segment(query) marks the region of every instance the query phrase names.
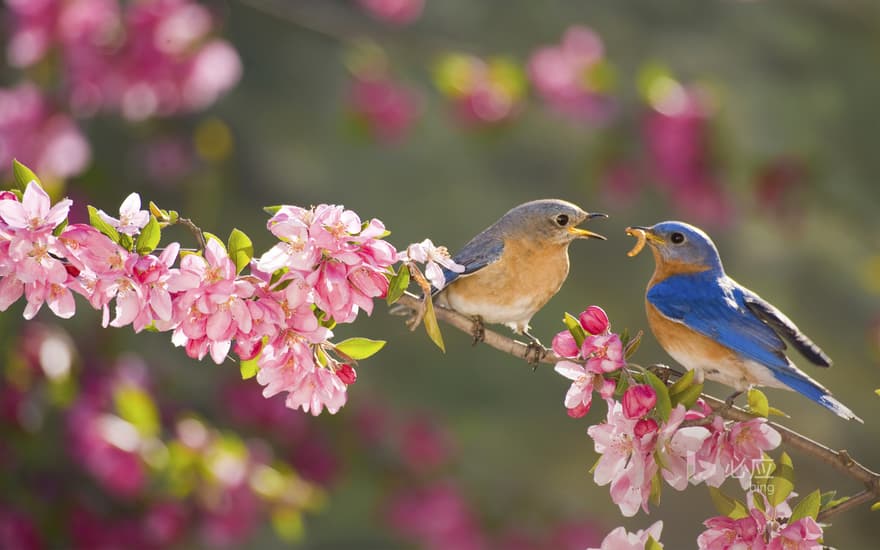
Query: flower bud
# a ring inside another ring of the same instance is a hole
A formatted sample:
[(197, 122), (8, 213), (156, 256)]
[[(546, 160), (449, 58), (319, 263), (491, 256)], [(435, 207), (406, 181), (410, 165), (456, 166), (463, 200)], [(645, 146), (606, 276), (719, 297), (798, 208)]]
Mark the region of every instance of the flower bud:
[(649, 385), (642, 384), (632, 386), (625, 391), (622, 401), (624, 415), (631, 419), (640, 418), (644, 416), (656, 405), (657, 397), (655, 390)]
[(600, 306), (591, 305), (579, 315), (579, 322), (586, 332), (595, 335), (603, 334), (609, 329), (609, 320), (604, 310)]
[(572, 334), (567, 330), (558, 333), (552, 340), (552, 349), (558, 356), (563, 357), (572, 358), (578, 356), (579, 348)]
[(647, 435), (648, 435), (657, 431), (659, 427), (657, 422), (654, 419), (646, 418), (638, 421), (634, 427), (634, 435), (640, 439)]
[(356, 370), (348, 364), (342, 364), (336, 371), (337, 376), (344, 384), (349, 385), (353, 384), (357, 378)]
[(575, 407), (567, 409), (567, 413), (569, 417), (574, 418), (580, 418), (584, 416), (589, 412), (591, 404), (589, 403), (581, 403)]

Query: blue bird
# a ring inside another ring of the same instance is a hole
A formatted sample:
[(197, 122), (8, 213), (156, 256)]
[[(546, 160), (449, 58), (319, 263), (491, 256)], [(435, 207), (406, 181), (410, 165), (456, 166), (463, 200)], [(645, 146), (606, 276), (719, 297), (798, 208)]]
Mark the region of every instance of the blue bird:
[(438, 293), (438, 303), (474, 318), (477, 324), (474, 336), (475, 342), (482, 338), (482, 322), (505, 324), (516, 333), (525, 335), (536, 345), (541, 344), (529, 331), (529, 321), (558, 292), (569, 272), (568, 247), (573, 240), (580, 238), (596, 238), (604, 240), (604, 236), (576, 226), (587, 220), (607, 215), (587, 212), (572, 203), (556, 199), (546, 199), (524, 203), (510, 210), (496, 222), (473, 238), (452, 259), (466, 269), (460, 273), (444, 269), (445, 287)]
[(655, 271), (647, 286), (646, 309), (649, 326), (660, 344), (676, 361), (689, 370), (695, 370), (697, 380), (708, 378), (732, 387), (737, 391), (732, 398), (750, 387), (758, 385), (793, 390), (820, 404), (844, 419), (862, 420), (838, 400), (823, 386), (796, 367), (786, 355), (786, 341), (817, 367), (831, 367), (831, 359), (814, 343), (780, 310), (726, 275), (715, 244), (702, 230), (682, 222), (668, 221), (649, 227), (629, 227), (626, 232), (650, 244), (655, 260)]

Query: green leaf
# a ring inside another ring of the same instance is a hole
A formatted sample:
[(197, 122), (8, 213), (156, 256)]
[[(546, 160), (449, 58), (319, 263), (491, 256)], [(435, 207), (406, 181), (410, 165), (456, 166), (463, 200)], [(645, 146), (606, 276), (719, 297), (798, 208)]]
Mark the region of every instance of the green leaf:
[(425, 300), (425, 307), (426, 309), (423, 321), (427, 333), (433, 342), (445, 353), (445, 347), (439, 325), (437, 321), (431, 297), (426, 295)]
[(668, 389), (664, 382), (655, 375), (649, 371), (644, 372), (645, 379), (655, 391), (657, 395), (656, 411), (664, 422), (668, 420), (672, 409), (672, 404)]
[(250, 238), (243, 232), (236, 228), (234, 228), (229, 236), (228, 245), (229, 256), (233, 261), (236, 267), (236, 274), (240, 273), (250, 262), (253, 257), (254, 251), (253, 244)]
[(225, 250), (226, 250), (226, 246), (222, 239), (221, 239), (216, 235), (212, 233), (205, 231), (202, 232), (206, 240), (206, 242), (210, 239), (212, 239), (219, 243), (223, 248)]
[(408, 266), (402, 265), (394, 276), (392, 276), (389, 282), (389, 286), (386, 297), (386, 301), (388, 305), (395, 303), (404, 293), (408, 288), (410, 280), (410, 274)]
[(661, 475), (659, 471), (652, 477), (651, 483), (651, 487), (649, 497), (650, 501), (656, 506), (659, 506), (662, 492), (662, 488)]
[(695, 375), (695, 370), (688, 370), (681, 378), (669, 387), (670, 396), (674, 396), (686, 390), (693, 382)]
[(133, 251), (134, 247), (134, 241), (131, 236), (120, 232), (119, 237), (119, 245), (129, 251)]
[(628, 360), (630, 358), (634, 355), (639, 348), (644, 334), (641, 330), (625, 344), (624, 353), (624, 358)]
[(874, 392), (876, 395), (880, 396), (880, 389), (875, 389)]
[(769, 415), (769, 403), (765, 394), (761, 391), (755, 388), (748, 389), (748, 403), (749, 411), (752, 413), (765, 418)]
[(158, 219), (167, 220), (169, 216), (168, 212), (162, 209), (152, 201), (150, 201), (148, 206), (150, 213)]
[(54, 228), (53, 233), (54, 236), (60, 236), (68, 225), (70, 221), (66, 218)]
[(787, 453), (783, 452), (768, 486), (767, 493), (768, 500), (772, 506), (776, 506), (782, 502), (790, 495), (794, 488), (794, 469), (790, 458)]
[(839, 498), (835, 498), (836, 494), (835, 490), (822, 493), (821, 498), (820, 512), (834, 507), (845, 502), (851, 498), (847, 496)]
[(649, 535), (648, 539), (645, 545), (644, 550), (663, 550), (663, 546), (651, 536)]
[(281, 507), (273, 511), (271, 515), (271, 522), (274, 530), (278, 537), (287, 542), (296, 542), (302, 540), (304, 533), (304, 525), (301, 512), (295, 508), (285, 507)]
[(821, 492), (817, 489), (800, 500), (793, 510), (789, 523), (792, 523), (809, 516), (815, 520), (819, 514), (821, 503)]
[(282, 205), (272, 205), (274, 206), (269, 206), (263, 207), (263, 210), (267, 213), (274, 216), (282, 207)]
[(119, 244), (120, 240), (120, 236), (118, 232), (115, 228), (104, 221), (100, 216), (97, 209), (90, 205), (88, 206), (89, 220), (90, 224), (103, 234), (110, 238), (115, 243)]
[(770, 406), (768, 410), (769, 414), (772, 415), (780, 416), (786, 418), (790, 418), (790, 415), (779, 409), (772, 406)]
[(704, 384), (700, 383), (689, 386), (683, 392), (671, 395), (671, 400), (673, 408), (680, 404), (684, 406), (685, 409), (689, 410), (694, 406), (702, 393)]
[(114, 401), (116, 409), (120, 417), (135, 426), (144, 437), (152, 437), (158, 435), (160, 427), (158, 411), (151, 397), (145, 392), (136, 386), (130, 384), (121, 387), (114, 392)]
[(880, 510), (880, 501), (878, 501), (871, 506), (870, 510), (872, 511), (876, 511)]
[(359, 337), (347, 339), (335, 345), (335, 349), (354, 360), (360, 360), (365, 359), (373, 355), (382, 349), (387, 342), (382, 340), (375, 340)]
[(578, 347), (581, 347), (586, 337), (586, 334), (578, 319), (566, 312), (563, 321), (567, 328), (574, 338)]
[(13, 159), (13, 173), (15, 182), (22, 192), (25, 190), (29, 182), (33, 181), (40, 185), (41, 185), (41, 181), (33, 171), (25, 165), (17, 160)]
[(158, 221), (156, 217), (151, 214), (149, 221), (141, 231), (137, 238), (135, 246), (136, 252), (141, 255), (146, 255), (151, 253), (158, 245), (161, 239), (161, 229)]
[(259, 354), (253, 358), (248, 360), (244, 360), (240, 361), (240, 371), (242, 379), (245, 380), (252, 378), (257, 374), (259, 369), (258, 362)]
[(724, 494), (719, 488), (708, 487), (711, 499), (716, 508), (720, 514), (736, 519), (740, 519), (748, 516), (748, 511), (745, 505), (737, 500)]

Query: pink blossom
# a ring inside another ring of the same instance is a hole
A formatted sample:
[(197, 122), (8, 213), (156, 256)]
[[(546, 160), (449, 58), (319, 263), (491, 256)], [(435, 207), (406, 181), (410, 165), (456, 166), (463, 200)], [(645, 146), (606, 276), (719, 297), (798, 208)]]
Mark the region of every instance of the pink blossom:
[(592, 371), (610, 373), (625, 367), (625, 361), (622, 342), (618, 334), (604, 334), (589, 336), (585, 339), (581, 348), (581, 355), (587, 359), (587, 365)]
[(204, 257), (192, 254), (183, 257), (179, 268), (168, 279), (168, 291), (184, 293), (175, 300), (175, 315), (181, 320), (174, 332), (171, 341), (178, 346), (185, 346), (188, 356), (200, 359), (209, 353), (216, 364), (222, 363), (231, 347), (232, 340), (238, 332), (249, 333), (252, 328), (252, 318), (246, 300), (253, 296), (255, 288), (249, 281), (236, 278), (236, 268), (222, 244), (214, 239), (208, 239)]
[(579, 322), (582, 328), (588, 333), (594, 335), (598, 335), (606, 333), (609, 329), (610, 323), (607, 315), (603, 309), (599, 306), (591, 305), (579, 315)]
[(654, 454), (657, 461), (661, 466), (661, 475), (668, 484), (677, 490), (682, 491), (686, 488), (690, 477), (693, 473), (692, 468), (693, 457), (701, 447), (704, 441), (709, 435), (709, 431), (701, 426), (679, 427), (685, 418), (686, 412), (683, 406), (679, 405), (671, 411), (669, 418), (659, 429), (654, 447)]
[[(628, 533), (624, 527), (618, 527), (609, 533), (602, 542), (599, 548), (590, 547), (586, 550), (644, 550), (650, 537), (658, 544), (663, 526), (663, 521), (657, 521), (647, 529), (638, 531), (634, 533)], [(664, 547), (661, 543), (660, 548)]]
[(325, 406), (331, 414), (335, 414), (345, 403), (347, 399), (346, 386), (335, 374), (324, 368), (314, 366), (310, 368), (300, 368), (300, 375), (294, 384), (285, 388), (289, 392), (285, 404), (292, 409), (301, 408), (305, 412), (310, 413), (314, 416), (319, 415)]
[(445, 246), (436, 247), (430, 239), (426, 239), (421, 242), (410, 244), (405, 251), (398, 259), (402, 262), (413, 262), (425, 264), (424, 272), (426, 277), (437, 290), (442, 289), (445, 285), (444, 269), (456, 273), (462, 273), (466, 268), (454, 262)]
[(822, 544), (823, 531), (822, 527), (811, 517), (807, 516), (795, 522), (791, 523), (781, 530), (775, 538), (773, 538), (767, 546), (767, 550), (821, 550), (826, 547)]
[[(555, 366), (553, 370), (573, 381), (564, 399), (564, 405), (569, 411), (569, 415), (576, 418), (583, 416), (589, 411), (592, 400), (592, 392), (596, 383), (602, 383), (601, 371), (590, 370), (589, 366), (585, 366), (569, 361), (560, 361)], [(573, 411), (578, 412), (575, 417)]]
[(20, 229), (37, 233), (45, 233), (50, 232), (59, 224), (66, 219), (72, 202), (68, 199), (64, 199), (52, 206), (48, 195), (36, 182), (32, 181), (27, 185), (20, 202), (13, 200), (6, 200), (0, 201), (0, 217), (10, 230)]
[(745, 518), (735, 519), (725, 516), (719, 516), (708, 519), (703, 523), (708, 529), (699, 535), (697, 541), (699, 550), (764, 550), (766, 546), (763, 536), (767, 521), (762, 512), (753, 508)]
[(715, 417), (709, 427), (710, 433), (695, 456), (695, 470), (694, 479), (713, 487), (718, 487), (730, 476), (739, 477), (744, 489), (750, 482), (752, 468), (763, 461), (763, 453), (775, 449), (782, 442), (779, 433), (767, 424), (766, 419), (753, 419), (746, 422), (726, 422), (719, 417)]
[(613, 112), (613, 103), (607, 93), (608, 81), (602, 78), (602, 71), (607, 70), (604, 65), (604, 47), (600, 37), (590, 29), (582, 26), (573, 26), (566, 31), (559, 46), (544, 46), (531, 55), (528, 66), (530, 77), (540, 95), (551, 107), (565, 116), (593, 123), (604, 123)]
[(131, 193), (123, 202), (119, 210), (119, 218), (114, 218), (106, 214), (103, 210), (99, 210), (98, 214), (102, 220), (118, 230), (120, 233), (132, 236), (139, 234), (140, 230), (149, 222), (150, 216), (149, 212), (145, 210), (140, 210), (141, 204), (140, 196), (136, 193)]
[(598, 486), (610, 485), (611, 500), (619, 506), (622, 514), (628, 517), (635, 515), (640, 506), (646, 511), (651, 488), (651, 482), (657, 470), (657, 464), (643, 451), (641, 442), (633, 436), (636, 420), (626, 418), (620, 403), (609, 400), (607, 418), (605, 423), (592, 426), (588, 429), (588, 434), (594, 441), (595, 451), (601, 455), (594, 471), (594, 480)]
[(505, 58), (497, 58), (483, 59), (475, 56), (459, 54), (450, 54), (441, 60), (436, 71), (436, 79), (442, 93), (451, 100), (456, 115), (463, 124), (473, 127), (482, 127), (501, 124), (512, 119), (521, 112), (526, 89), (526, 83), (519, 65)]
[(394, 25), (406, 25), (413, 22), (421, 16), (424, 6), (424, 0), (358, 0), (358, 3), (375, 18)]

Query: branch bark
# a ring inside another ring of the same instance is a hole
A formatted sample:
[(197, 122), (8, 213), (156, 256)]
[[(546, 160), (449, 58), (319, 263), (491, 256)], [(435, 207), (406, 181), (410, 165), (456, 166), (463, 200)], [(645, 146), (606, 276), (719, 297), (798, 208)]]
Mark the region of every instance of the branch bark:
[[(779, 432), (783, 441), (787, 446), (828, 465), (845, 475), (863, 484), (866, 488), (840, 504), (821, 513), (818, 519), (825, 520), (836, 515), (856, 508), (875, 499), (880, 499), (880, 475), (854, 460), (845, 449), (836, 451), (772, 420), (770, 425)], [(530, 355), (529, 347), (525, 344), (494, 331), (486, 329), (484, 342), (493, 348), (523, 360), (527, 361)], [(737, 421), (747, 421), (757, 417), (742, 408), (728, 406), (723, 400), (703, 393), (703, 398), (715, 413), (726, 419)], [(440, 307), (435, 307), (436, 318), (463, 332), (470, 334), (477, 328), (475, 322), (470, 318), (452, 310)], [(420, 306), (421, 300), (413, 295), (406, 294), (396, 303), (416, 311)], [(540, 363), (553, 364), (563, 359), (548, 349), (544, 355), (539, 359)]]

